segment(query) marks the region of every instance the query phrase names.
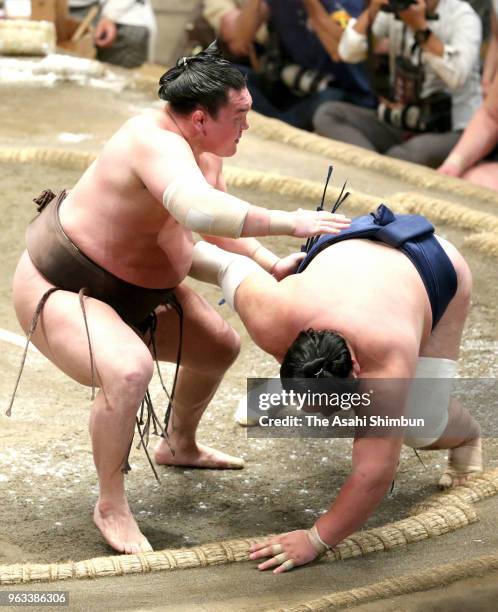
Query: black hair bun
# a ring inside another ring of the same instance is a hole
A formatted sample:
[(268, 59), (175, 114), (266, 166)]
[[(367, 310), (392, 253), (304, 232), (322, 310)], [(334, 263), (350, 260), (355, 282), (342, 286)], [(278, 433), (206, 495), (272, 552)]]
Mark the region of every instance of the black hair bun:
[(320, 357), (313, 360), (303, 365), (303, 372), (306, 378), (319, 377), (323, 375), (324, 369), (324, 365), (326, 361), (326, 357)]

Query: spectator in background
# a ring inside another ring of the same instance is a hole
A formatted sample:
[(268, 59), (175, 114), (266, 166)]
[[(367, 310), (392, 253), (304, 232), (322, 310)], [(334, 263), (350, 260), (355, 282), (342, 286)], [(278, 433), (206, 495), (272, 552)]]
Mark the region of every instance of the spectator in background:
[(489, 79), (491, 83), (486, 86), (487, 94), (484, 102), (475, 114), (455, 147), (437, 171), (450, 176), (459, 177), (485, 187), (498, 191), (498, 72), (497, 68), (498, 60), (498, 30), (497, 26), (498, 0), (495, 1), (492, 23), (494, 37), (490, 44), (488, 52), (483, 80)]
[(482, 80), (482, 87), (484, 96), (486, 96), (498, 70), (498, 0), (493, 0), (493, 9), (491, 13), (491, 35), (485, 61)]
[(262, 48), (268, 40), (268, 33), (266, 25), (269, 15), (268, 6), (259, 0), (205, 0), (203, 4), (203, 15), (232, 56), (239, 58), (248, 58), (255, 54), (254, 43), (259, 44)]
[(269, 32), (266, 42), (266, 47), (260, 63), (252, 62), (252, 68), (245, 70), (255, 110), (268, 116), (282, 120), (302, 129), (311, 129), (314, 112), (323, 103), (332, 100), (346, 100), (364, 106), (372, 106), (374, 102), (365, 66), (344, 64), (336, 51), (343, 31), (351, 15), (358, 15), (362, 7), (362, 0), (298, 0), (249, 0), (237, 3), (229, 0), (206, 0), (204, 14), (218, 28), (217, 32), (233, 53), (250, 55), (252, 43), (264, 34), (262, 27), (266, 21)]
[(370, 5), (357, 20), (350, 21), (339, 45), (339, 54), (345, 61), (358, 62), (367, 57), (369, 28), (371, 23), (373, 35), (378, 38), (388, 37), (389, 47), (390, 99), (380, 99), (377, 112), (359, 108), (343, 103), (330, 103), (319, 109), (314, 118), (315, 129), (320, 134), (397, 158), (438, 168), (454, 146), (482, 100), (480, 88), (479, 55), (481, 40), (481, 21), (467, 2), (460, 0), (416, 0), (404, 10), (400, 0), (394, 5), (394, 0), (372, 0)]
[(154, 14), (149, 0), (69, 0), (69, 9), (72, 17), (82, 20), (91, 8), (100, 4), (100, 10), (95, 31), (95, 43), (97, 50), (97, 58), (101, 61), (122, 66), (128, 68), (138, 67), (147, 61), (153, 61), (153, 50), (156, 32), (156, 23)]

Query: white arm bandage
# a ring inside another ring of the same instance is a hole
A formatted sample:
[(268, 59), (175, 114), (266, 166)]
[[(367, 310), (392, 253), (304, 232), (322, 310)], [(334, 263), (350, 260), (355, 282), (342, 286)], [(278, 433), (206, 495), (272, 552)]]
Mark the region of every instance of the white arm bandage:
[(222, 289), (224, 298), (231, 308), (234, 309), (235, 294), (239, 286), (247, 276), (257, 271), (261, 272), (262, 268), (251, 259), (244, 256), (228, 252), (204, 241), (200, 241), (195, 246), (193, 252), (193, 260), (189, 275), (195, 279), (217, 285)]
[(275, 266), (280, 260), (278, 256), (268, 249), (262, 245), (259, 245), (253, 253), (252, 252), (251, 258), (267, 272), (272, 273)]
[(211, 187), (200, 172), (192, 170), (175, 178), (165, 190), (163, 196), (163, 204), (170, 214), (182, 225), (190, 230), (205, 234), (235, 238), (240, 237), (242, 230), (250, 205), (244, 201)]
[(353, 28), (357, 20), (351, 17), (346, 28), (342, 34), (339, 44), (338, 49), (339, 54), (342, 60), (349, 63), (357, 63), (362, 61), (366, 58), (368, 45), (366, 36), (358, 32)]

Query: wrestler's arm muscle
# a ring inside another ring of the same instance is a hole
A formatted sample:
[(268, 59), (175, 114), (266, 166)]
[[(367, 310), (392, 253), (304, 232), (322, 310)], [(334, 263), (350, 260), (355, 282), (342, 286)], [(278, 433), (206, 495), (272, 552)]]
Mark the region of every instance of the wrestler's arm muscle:
[[(202, 211), (206, 195), (212, 196), (211, 187), (204, 178), (192, 152), (185, 140), (176, 134), (165, 130), (145, 128), (135, 130), (134, 137), (135, 143), (134, 150), (133, 169), (149, 191), (158, 202), (163, 202), (167, 188), (180, 178), (183, 182), (183, 189), (191, 183), (192, 189), (192, 205)], [(250, 204), (228, 194), (216, 191), (217, 197), (217, 208), (228, 212), (233, 210), (241, 217), (242, 225), (242, 235), (247, 236), (267, 235), (271, 233), (270, 220), (270, 211)], [(293, 224), (292, 213), (281, 212), (288, 224), (289, 235), (293, 230)]]
[[(203, 239), (225, 250), (255, 259), (267, 272), (271, 272), (276, 263), (279, 261), (279, 257), (273, 254), (260, 243), (257, 239), (252, 237), (236, 238), (237, 239), (221, 236), (215, 236), (202, 234)], [(225, 193), (227, 192), (227, 188), (225, 180), (223, 176), (223, 162), (221, 158), (212, 154), (205, 154), (204, 158), (208, 174), (214, 174), (215, 178), (213, 187)], [(260, 257), (254, 257), (258, 250)]]
[[(395, 475), (399, 455), (403, 440), (399, 435), (383, 438), (357, 435), (353, 443), (352, 472), (341, 488), (339, 493), (328, 511), (319, 518), (316, 524), (321, 538), (332, 547), (360, 528), (376, 508), (388, 490)], [(416, 341), (411, 347), (405, 342), (398, 348), (392, 347), (383, 367), (365, 374), (365, 378), (386, 378), (409, 379), (413, 376), (418, 351)], [(393, 404), (392, 409), (389, 407), (382, 411), (392, 416), (401, 415), (408, 386), (402, 398), (397, 392), (391, 399), (387, 389), (384, 397), (379, 398), (379, 402)], [(379, 383), (378, 387), (382, 391), (383, 385)]]
[(180, 224), (194, 231), (236, 238), (244, 236), (285, 235), (303, 237), (339, 231), (349, 224), (349, 220), (340, 215), (330, 213), (323, 211), (318, 212), (299, 209), (293, 212), (258, 207), (233, 196), (213, 188), (206, 180), (197, 164), (192, 151), (184, 139), (173, 133), (156, 127), (151, 128), (137, 122), (134, 132), (132, 167), (135, 173), (149, 191), (168, 211)]

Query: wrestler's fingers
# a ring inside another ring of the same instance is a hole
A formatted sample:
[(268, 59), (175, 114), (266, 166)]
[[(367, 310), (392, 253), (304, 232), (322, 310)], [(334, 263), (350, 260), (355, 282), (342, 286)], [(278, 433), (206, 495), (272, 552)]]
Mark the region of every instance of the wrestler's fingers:
[(333, 221), (335, 224), (349, 226), (351, 223), (351, 219), (347, 217), (337, 216), (339, 215), (333, 215), (334, 218)]
[(250, 544), (249, 551), (252, 552), (260, 550), (263, 548), (268, 547), (274, 544), (278, 544), (279, 542), (279, 538), (277, 537), (271, 537), (271, 538)]
[(333, 225), (326, 224), (322, 224), (316, 229), (316, 234), (324, 234), (328, 233), (335, 234), (340, 233), (338, 232), (342, 231)]
[(318, 211), (319, 217), (323, 220), (333, 221), (348, 224), (352, 221), (350, 218), (340, 213), (330, 213), (326, 211)]
[(270, 568), (280, 565), (287, 561), (287, 557), (285, 553), (281, 553), (280, 555), (277, 555), (258, 565), (258, 569), (263, 571)]
[(274, 574), (277, 574), (285, 572), (290, 570), (294, 568), (295, 567), (294, 562), (292, 559), (288, 559), (273, 571)]
[(252, 552), (251, 553), (249, 558), (253, 560), (265, 557), (269, 557), (273, 556), (274, 553), (272, 551), (272, 545), (268, 545)]

